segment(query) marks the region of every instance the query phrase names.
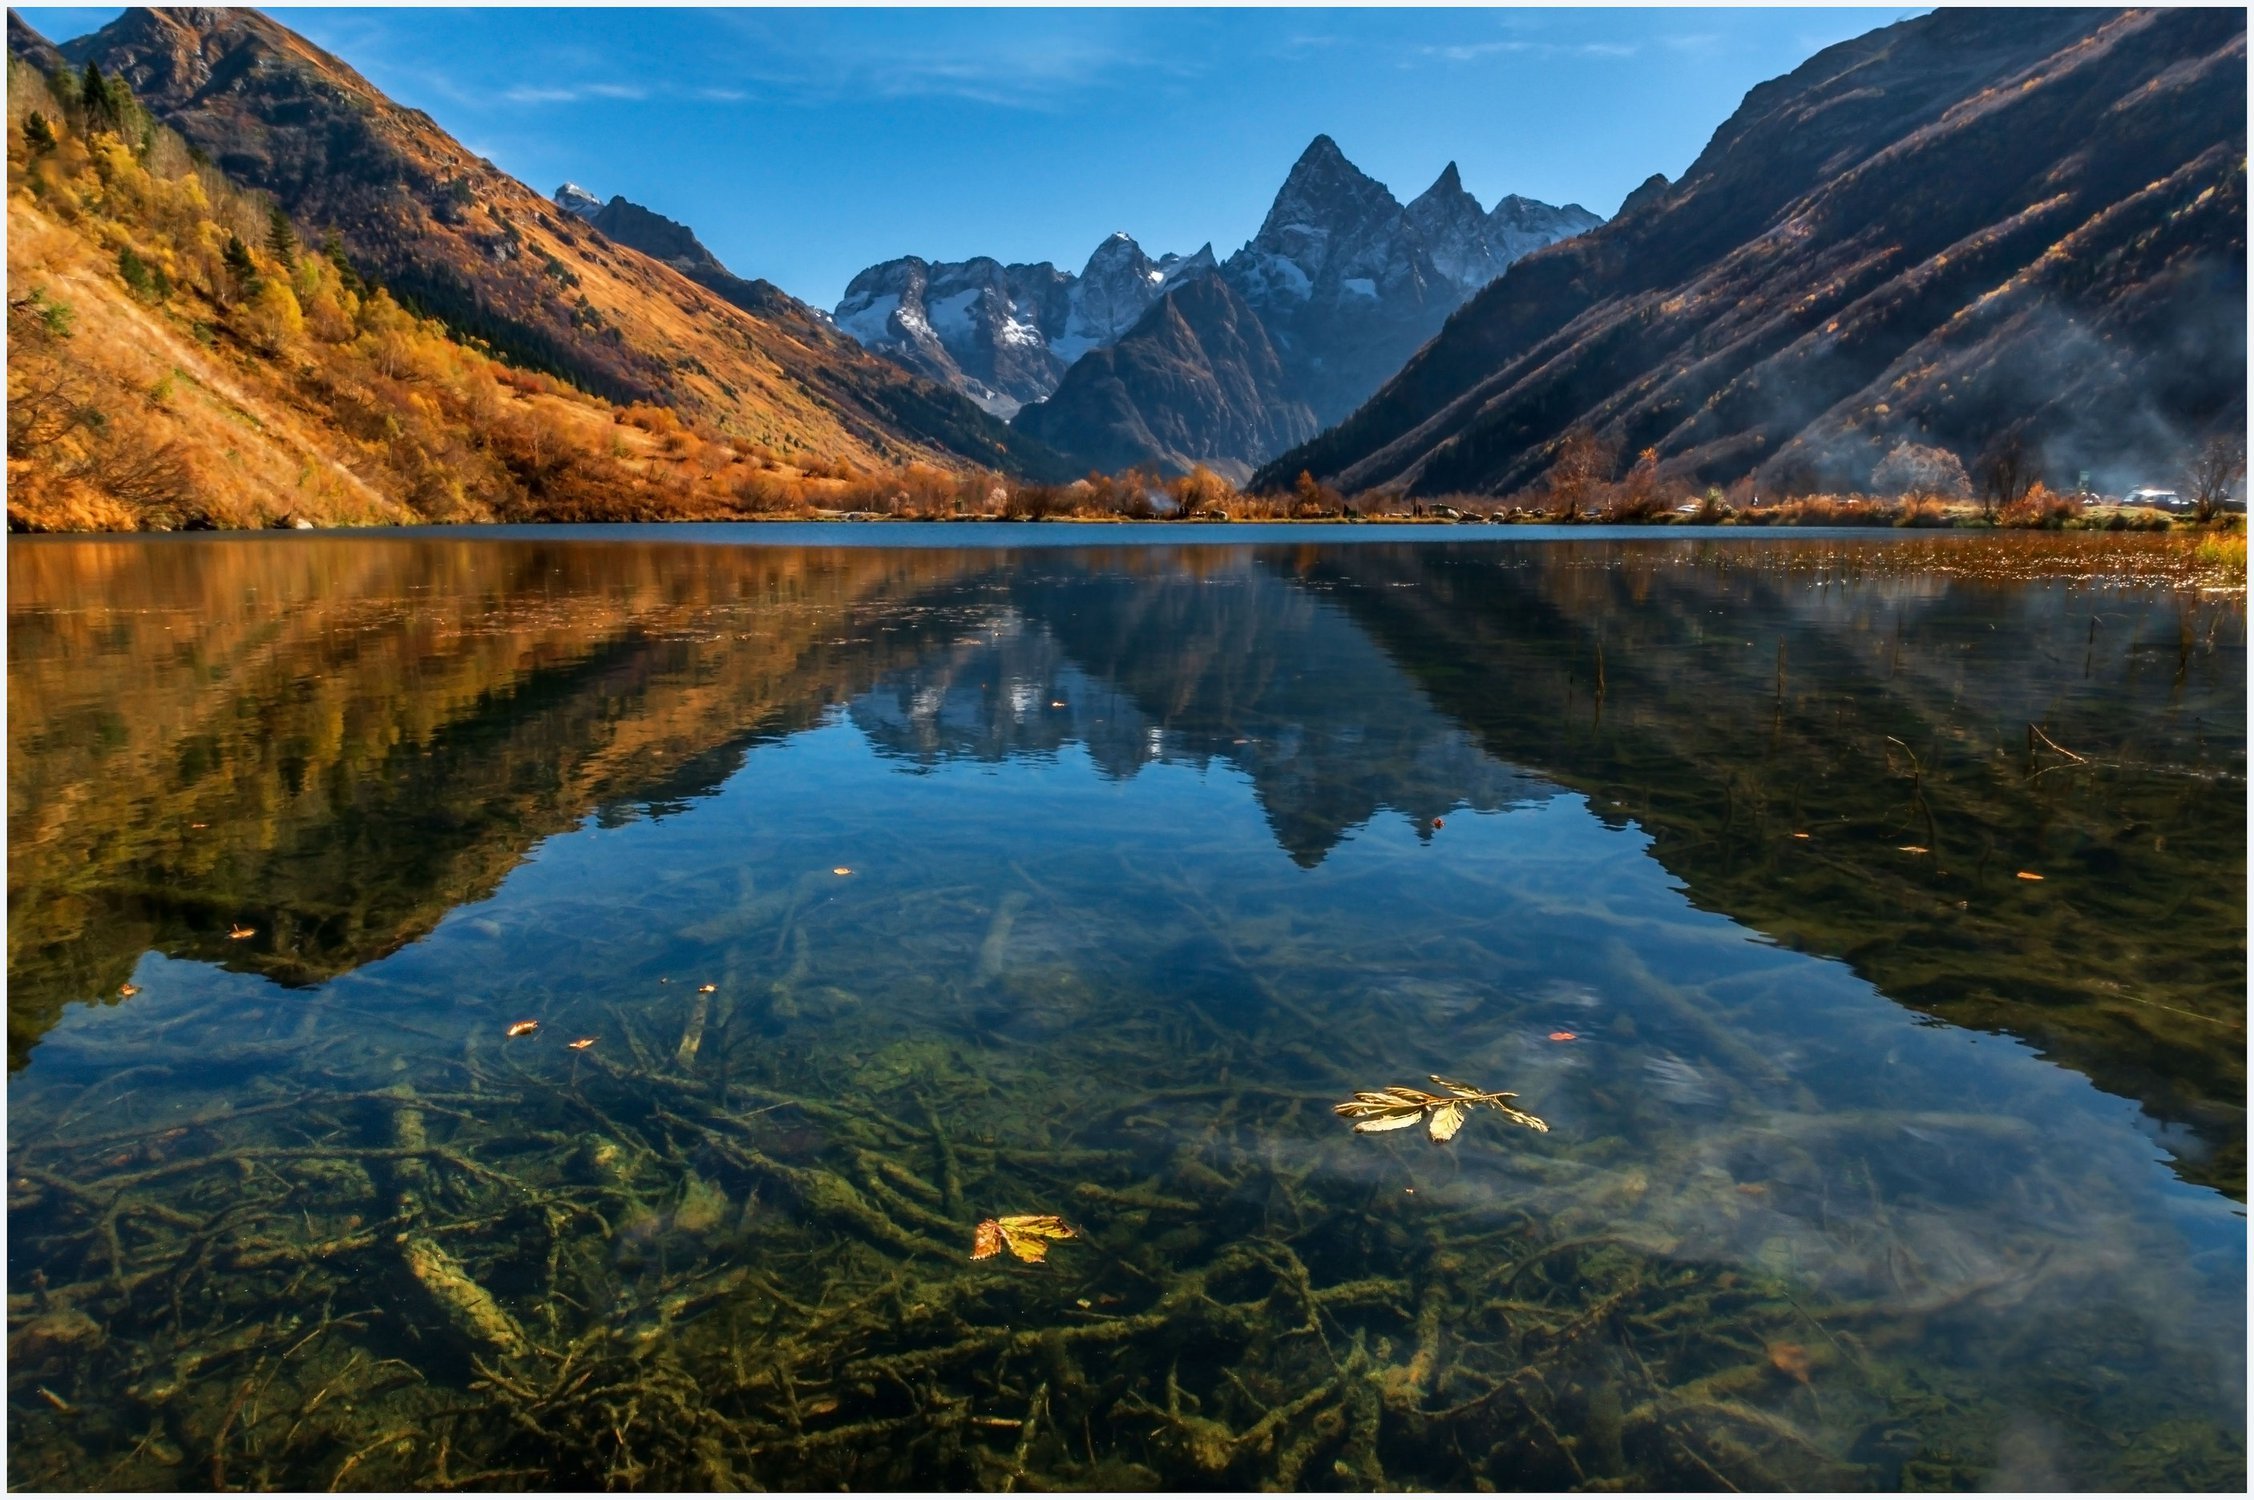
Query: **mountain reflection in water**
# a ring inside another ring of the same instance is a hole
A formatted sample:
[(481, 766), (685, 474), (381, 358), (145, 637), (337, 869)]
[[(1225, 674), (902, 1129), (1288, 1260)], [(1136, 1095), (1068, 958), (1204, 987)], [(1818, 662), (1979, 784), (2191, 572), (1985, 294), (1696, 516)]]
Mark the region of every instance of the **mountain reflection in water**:
[[(179, 1219), (247, 1266), (267, 1262), (154, 1146), (129, 1169), (73, 1154), (89, 1113), (156, 1133), (215, 1107), (272, 1109), (269, 1151), (400, 1128), (341, 1102), (408, 1086), (436, 1100), (413, 1127), (471, 1152), (480, 1089), (541, 1097), (511, 1170), (560, 1193), (534, 1228), (464, 1229), (452, 1252), (547, 1349), (594, 1336), (611, 1304), (668, 1327), (700, 1274), (739, 1276), (667, 1356), (733, 1423), (686, 1469), (575, 1439), (562, 1404), (552, 1467), (511, 1483), (1346, 1484), (2081, 1483), (2227, 1485), (2243, 1480), (2244, 601), (2092, 576), (2084, 561), (1825, 540), (982, 550), (696, 546), (649, 540), (287, 539), (10, 546), (10, 1040), (13, 1294), (56, 1285), (101, 1325), (97, 1356), (11, 1300), (11, 1483), (202, 1483), (156, 1459), (213, 1437), (216, 1415), (172, 1409), (152, 1460), (139, 1406), (55, 1384), (74, 1359), (122, 1389), (150, 1366), (200, 1360), (209, 1317), (278, 1323), (320, 1311), (255, 1275), (189, 1277), (209, 1316), (156, 1307)], [(1010, 1312), (934, 1257), (949, 1226), (1043, 1205), (1071, 1215), (1094, 1243), (1055, 1251), (1070, 1281), (1006, 1283), (1029, 1327), (1141, 1320), (1103, 1381), (1063, 1354), (1022, 1382), (939, 1355)], [(1449, 1151), (1346, 1135), (1322, 1101), (1438, 1070), (1519, 1092), (1555, 1129), (1539, 1139), (1481, 1119)], [(724, 1314), (818, 1365), (845, 1358), (791, 1309), (899, 1279), (934, 1264), (883, 1338), (838, 1324), (866, 1369), (815, 1401), (743, 1363)], [(370, 1165), (348, 1186), (295, 1184), (281, 1213), (482, 1223), (477, 1179)], [(384, 1410), (401, 1422), (462, 1398), (461, 1350), (376, 1329), (288, 1379), (392, 1357), (420, 1373)], [(235, 1436), (268, 1483), (325, 1486), (372, 1426)], [(120, 1169), (177, 1186), (109, 1262), (84, 1207)], [(1185, 1275), (1229, 1308), (1265, 1294), (1276, 1326), (1173, 1318)], [(499, 1021), (603, 1037), (589, 1053), (492, 1052)], [(353, 1483), (410, 1484), (448, 1473), (402, 1451), (356, 1468)], [(1520, 1416), (1519, 1367), (1545, 1366), (1547, 1437)], [(889, 1238), (815, 1184), (835, 1180), (906, 1228)], [(67, 1445), (38, 1384), (98, 1412)], [(502, 1421), (459, 1460), (522, 1469)], [(1009, 1431), (938, 1421), (1007, 1392)], [(720, 1138), (657, 1095), (692, 1080)], [(1695, 1312), (1656, 1293), (1673, 1266), (1697, 1282)], [(1477, 1354), (1550, 1328), (1507, 1369)]]

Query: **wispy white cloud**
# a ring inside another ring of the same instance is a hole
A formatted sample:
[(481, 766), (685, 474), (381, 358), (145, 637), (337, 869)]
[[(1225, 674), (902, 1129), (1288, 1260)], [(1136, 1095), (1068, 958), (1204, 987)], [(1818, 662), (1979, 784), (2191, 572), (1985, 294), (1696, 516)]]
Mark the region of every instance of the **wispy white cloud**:
[(1411, 50), (1414, 57), (1453, 63), (1473, 62), (1497, 56), (1520, 55), (1550, 58), (1571, 57), (1600, 58), (1623, 58), (1635, 56), (1639, 50), (1636, 44), (1609, 42), (1560, 43), (1515, 39), (1505, 39), (1469, 43), (1421, 44)]
[(1086, 20), (1099, 12), (1075, 12), (1070, 26), (1043, 19), (1038, 12), (1012, 12), (988, 29), (969, 33), (956, 26), (924, 26), (909, 20), (898, 35), (874, 40), (863, 28), (839, 33), (806, 21), (820, 12), (794, 12), (791, 24), (780, 25), (756, 13), (718, 11), (709, 13), (741, 36), (743, 47), (723, 65), (733, 82), (776, 100), (820, 105), (860, 99), (941, 99), (1044, 112), (1079, 106), (1096, 94), (1187, 80), (1209, 70), (1207, 60), (1175, 49), (1144, 45), (1129, 33), (1137, 26), (1131, 14), (1094, 26)]
[(573, 102), (582, 97), (578, 91), (566, 88), (527, 86), (515, 86), (504, 91), (501, 97), (511, 104), (530, 105)]

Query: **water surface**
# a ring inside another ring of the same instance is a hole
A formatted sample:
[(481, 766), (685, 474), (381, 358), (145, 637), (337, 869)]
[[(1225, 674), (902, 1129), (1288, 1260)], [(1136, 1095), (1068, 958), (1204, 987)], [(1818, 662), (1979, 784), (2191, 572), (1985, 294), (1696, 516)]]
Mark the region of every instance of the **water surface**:
[[(2076, 539), (1394, 540), (995, 546), (977, 546), (729, 546), (720, 534), (42, 542), (9, 546), (10, 1483), (22, 1487), (1302, 1487), (2244, 1487), (2245, 607)], [(1331, 1103), (1434, 1073), (1516, 1093), (1546, 1134), (1480, 1111), (1452, 1144), (1350, 1133)], [(968, 1258), (978, 1220), (1054, 1212), (1078, 1230), (1038, 1264)]]

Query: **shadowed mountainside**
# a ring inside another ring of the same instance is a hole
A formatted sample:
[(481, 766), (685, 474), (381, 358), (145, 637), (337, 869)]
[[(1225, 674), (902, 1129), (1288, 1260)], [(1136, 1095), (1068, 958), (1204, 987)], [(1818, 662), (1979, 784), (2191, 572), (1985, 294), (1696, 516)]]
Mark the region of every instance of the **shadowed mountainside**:
[(1274, 452), (1315, 432), (1314, 413), (1289, 391), (1284, 365), (1257, 316), (1220, 276), (1208, 274), (1166, 292), (1119, 342), (1081, 356), (1053, 396), (1020, 412), (1015, 429), (1108, 471), (1148, 464), (1183, 473), (1201, 464), (1239, 483), (1252, 471), (1244, 456)]
[(1451, 317), (1443, 332), (1347, 422), (1263, 469), (1257, 484), (1280, 487), (1304, 467), (1349, 489), (1508, 493), (1539, 481), (1574, 428), (1612, 442), (1622, 465), (1653, 448), (1662, 475), (1709, 483), (1753, 475), (1763, 488), (1857, 490), (1895, 443), (1941, 444), (1968, 462), (2015, 441), (2060, 484), (2084, 467), (2115, 487), (2173, 471), (2197, 437), (2245, 422), (2245, 14), (2238, 10), (1962, 10), (1943, 10), (1843, 43), (1750, 93), (1679, 183), (1649, 182), (1608, 225), (1529, 256)]

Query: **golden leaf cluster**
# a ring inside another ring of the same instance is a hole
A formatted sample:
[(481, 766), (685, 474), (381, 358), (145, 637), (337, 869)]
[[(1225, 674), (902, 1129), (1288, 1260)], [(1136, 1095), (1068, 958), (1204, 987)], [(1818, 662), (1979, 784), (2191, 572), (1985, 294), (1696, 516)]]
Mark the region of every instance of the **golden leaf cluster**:
[(1516, 1093), (1488, 1091), (1430, 1074), (1430, 1081), (1447, 1092), (1438, 1094), (1407, 1086), (1357, 1091), (1353, 1099), (1334, 1106), (1334, 1113), (1353, 1121), (1356, 1133), (1374, 1133), (1409, 1128), (1421, 1122), (1435, 1144), (1453, 1139), (1475, 1108), (1484, 1105), (1533, 1130), (1547, 1132), (1546, 1122), (1511, 1105)]
[(1050, 1242), (1076, 1237), (1076, 1232), (1059, 1217), (1051, 1214), (1009, 1215), (983, 1221), (976, 1227), (971, 1259), (988, 1259), (1006, 1247), (1020, 1261), (1037, 1263), (1045, 1259)]

